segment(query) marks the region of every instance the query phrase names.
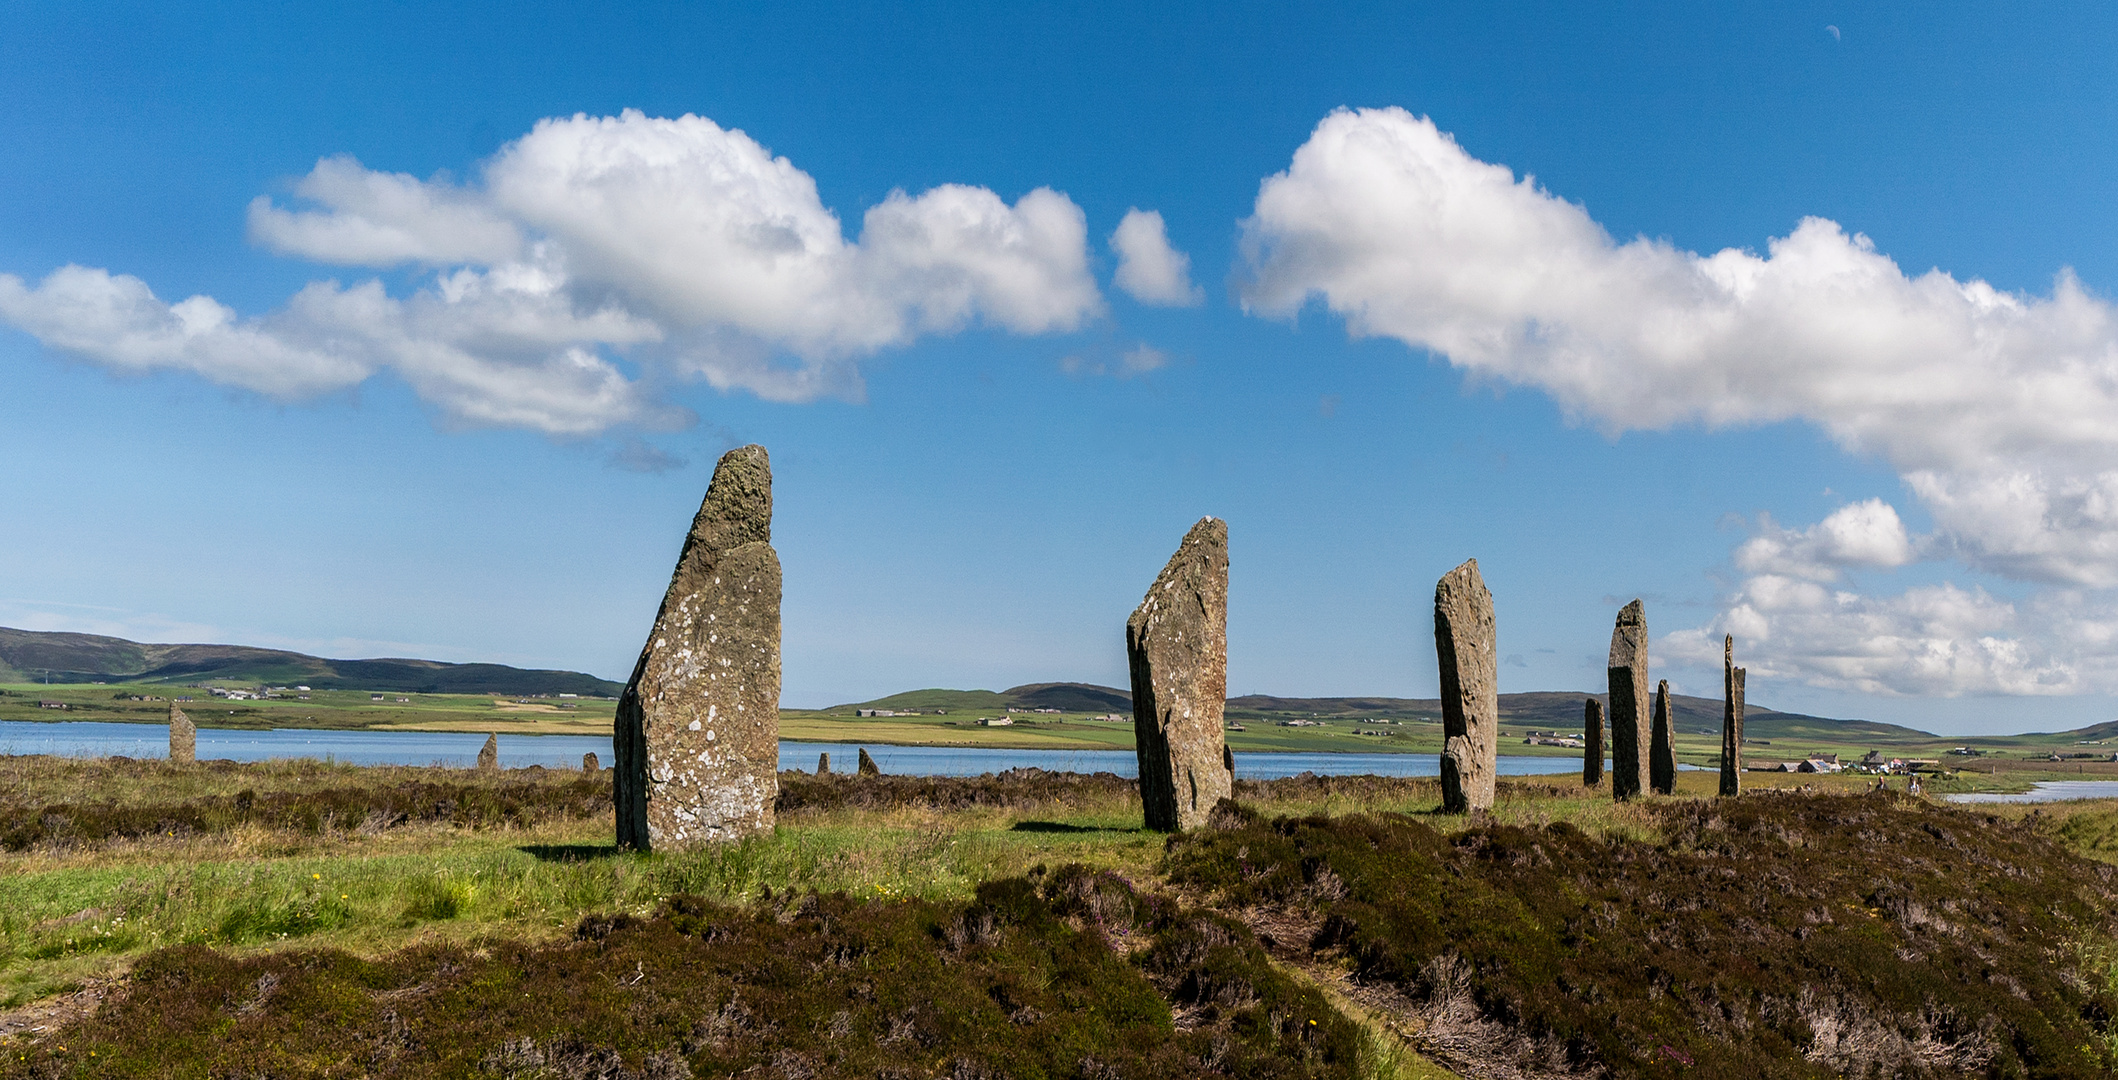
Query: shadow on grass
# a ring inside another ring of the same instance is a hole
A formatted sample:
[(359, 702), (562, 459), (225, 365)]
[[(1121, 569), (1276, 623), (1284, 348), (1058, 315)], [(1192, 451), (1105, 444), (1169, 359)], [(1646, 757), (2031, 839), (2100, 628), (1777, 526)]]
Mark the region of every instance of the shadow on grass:
[(519, 850), (541, 861), (550, 862), (584, 862), (615, 857), (626, 853), (614, 844), (540, 844), (521, 846)]
[(1141, 827), (1117, 827), (1087, 826), (1047, 821), (1026, 820), (1017, 822), (1010, 827), (1010, 831), (1036, 833), (1061, 834), (1119, 833), (1135, 833), (1143, 831)]

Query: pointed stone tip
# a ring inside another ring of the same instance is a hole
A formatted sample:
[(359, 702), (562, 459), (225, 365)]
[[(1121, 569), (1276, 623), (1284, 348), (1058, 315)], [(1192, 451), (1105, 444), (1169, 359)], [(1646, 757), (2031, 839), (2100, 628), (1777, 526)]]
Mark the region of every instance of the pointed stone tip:
[(1196, 540), (1200, 542), (1217, 544), (1225, 548), (1228, 535), (1228, 528), (1225, 520), (1205, 515), (1186, 533), (1185, 542), (1190, 543)]
[(1465, 587), (1467, 591), (1476, 591), (1484, 589), (1482, 577), (1476, 558), (1469, 558), (1444, 575), (1437, 583), (1437, 601), (1453, 585)]
[(1621, 624), (1635, 624), (1644, 623), (1644, 605), (1641, 599), (1635, 598), (1621, 609), (1617, 621)]

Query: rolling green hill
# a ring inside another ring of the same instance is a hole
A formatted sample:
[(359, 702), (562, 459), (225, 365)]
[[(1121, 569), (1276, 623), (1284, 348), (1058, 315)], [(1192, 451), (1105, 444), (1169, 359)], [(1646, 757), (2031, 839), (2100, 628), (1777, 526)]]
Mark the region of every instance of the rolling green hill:
[(287, 651), (241, 646), (206, 644), (152, 644), (96, 635), (29, 631), (0, 627), (0, 682), (119, 683), (186, 684), (204, 682), (289, 685), (302, 683), (316, 688), (427, 693), (572, 694), (607, 697), (621, 693), (623, 685), (578, 672), (521, 669), (499, 664), (456, 664), (405, 658), (334, 660)]
[[(906, 692), (870, 701), (833, 706), (823, 713), (849, 715), (860, 709), (963, 713), (1049, 708), (1070, 712), (1130, 713), (1130, 695), (1126, 690), (1081, 683), (1044, 683), (1019, 686), (1003, 691), (931, 689)], [(1378, 697), (1293, 698), (1264, 695), (1246, 695), (1227, 699), (1226, 714), (1231, 720), (1272, 722), (1290, 718), (1440, 720), (1440, 700)], [(1780, 712), (1752, 704), (1746, 711), (1746, 736), (1766, 740), (1861, 736), (1884, 742), (1933, 740), (1935, 735), (1902, 726), (1863, 720), (1846, 720)], [(1583, 720), (1584, 700), (1592, 696), (1607, 703), (1607, 695), (1572, 692), (1529, 692), (1499, 695), (1500, 719), (1505, 726), (1579, 731)], [(1717, 699), (1672, 694), (1674, 725), (1679, 734), (1712, 735), (1719, 733), (1724, 705)]]
[(1129, 691), (1081, 683), (1041, 683), (1018, 686), (1003, 691), (936, 689), (908, 691), (869, 701), (836, 705), (820, 711), (826, 714), (849, 714), (858, 710), (873, 709), (930, 713), (944, 710), (950, 713), (996, 712), (1006, 709), (1057, 709), (1068, 712), (1130, 712)]

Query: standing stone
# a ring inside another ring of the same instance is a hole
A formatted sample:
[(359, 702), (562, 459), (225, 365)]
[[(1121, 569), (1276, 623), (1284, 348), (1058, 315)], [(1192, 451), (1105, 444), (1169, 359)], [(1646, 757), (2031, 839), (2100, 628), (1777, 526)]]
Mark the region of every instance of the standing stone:
[(1601, 783), (1604, 773), (1603, 706), (1601, 701), (1592, 697), (1585, 699), (1583, 781), (1585, 786), (1592, 787)]
[(650, 634), (618, 706), (615, 721), (615, 790), (618, 845), (639, 850), (680, 850), (708, 842), (730, 841), (771, 829), (777, 792), (781, 625), (781, 566), (770, 541), (772, 500), (769, 460), (764, 447), (750, 444), (722, 456), (691, 528)]
[(1226, 690), (1227, 526), (1223, 520), (1203, 517), (1187, 534), (1126, 625), (1140, 786), (1147, 828), (1162, 831), (1188, 830), (1203, 825), (1214, 806), (1233, 792), (1233, 769), (1223, 730)]
[(593, 752), (585, 753), (582, 760), (582, 769), (585, 774), (594, 775), (600, 771), (600, 762), (598, 756)]
[(857, 776), (881, 776), (881, 771), (877, 764), (864, 747), (858, 749)]
[(1636, 598), (1622, 609), (1616, 620), (1607, 665), (1612, 761), (1612, 792), (1615, 798), (1624, 799), (1639, 795), (1647, 788), (1650, 743), (1648, 677), (1648, 635), (1642, 602)]
[(168, 760), (173, 764), (190, 764), (196, 761), (196, 727), (194, 722), (172, 701), (168, 716), (169, 740)]
[(1724, 717), (1719, 796), (1738, 796), (1741, 789), (1741, 746), (1744, 721), (1746, 669), (1735, 667), (1732, 660), (1732, 634), (1724, 638)]
[(491, 733), (479, 752), (477, 756), (477, 770), (484, 772), (498, 771), (497, 741), (497, 733)]
[(1656, 692), (1652, 720), (1650, 766), (1650, 786), (1655, 793), (1666, 795), (1673, 794), (1675, 771), (1671, 707), (1667, 680), (1659, 680)]
[(1438, 581), (1434, 602), (1435, 640), (1439, 668), (1445, 747), (1440, 764), (1444, 811), (1454, 813), (1489, 810), (1494, 802), (1498, 737), (1497, 672), (1494, 613), (1491, 594), (1484, 584), (1475, 559), (1467, 560)]
[(821, 776), (831, 775), (830, 756), (828, 752), (821, 752), (819, 756), (818, 763), (816, 769), (816, 775)]

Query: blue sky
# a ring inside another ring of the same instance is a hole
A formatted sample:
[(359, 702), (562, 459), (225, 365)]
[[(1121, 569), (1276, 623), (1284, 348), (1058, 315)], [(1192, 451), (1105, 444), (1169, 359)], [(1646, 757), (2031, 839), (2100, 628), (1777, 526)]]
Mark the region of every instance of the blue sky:
[(1616, 608), (1644, 596), (1661, 671), (1683, 692), (1717, 693), (1718, 634), (1735, 631), (1758, 703), (1967, 732), (2069, 727), (2118, 714), (2118, 316), (2118, 17), (2095, 5), (2016, 11), (1829, 3), (1778, 5), (1085, 6), (1071, 11), (963, 6), (367, 7), (329, 15), (275, 6), (9, 8), (0, 17), (0, 447), (0, 625), (584, 669), (615, 679), (628, 671), (717, 454), (751, 440), (773, 452), (786, 587), (786, 701), (813, 706), (916, 687), (1125, 680), (1121, 622), (1192, 520), (1230, 520), (1232, 693), (1433, 694), (1432, 583), (1476, 555), (1498, 604), (1503, 690), (1595, 689)]

